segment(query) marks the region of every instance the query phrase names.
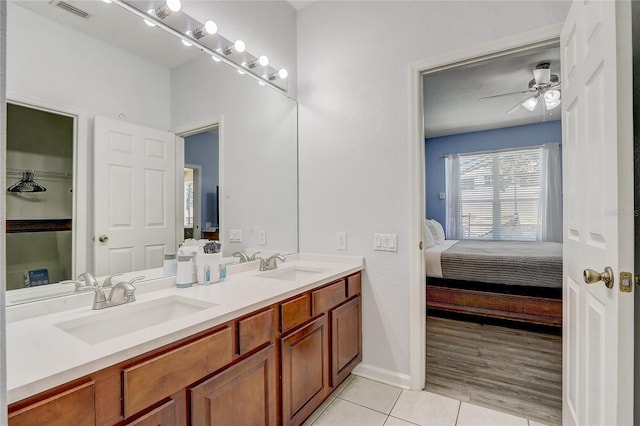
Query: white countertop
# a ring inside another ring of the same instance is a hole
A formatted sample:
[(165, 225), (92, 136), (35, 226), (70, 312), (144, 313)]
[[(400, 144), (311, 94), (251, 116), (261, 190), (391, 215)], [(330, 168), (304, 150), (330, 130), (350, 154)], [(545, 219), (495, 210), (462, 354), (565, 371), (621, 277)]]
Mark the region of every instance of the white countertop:
[[(197, 285), (184, 289), (174, 287), (175, 277), (159, 279), (149, 283), (148, 288), (144, 290), (145, 283), (139, 284), (135, 302), (96, 311), (92, 310), (93, 294), (84, 294), (7, 308), (7, 342), (6, 347), (8, 403), (12, 403), (46, 390), (210, 328), (299, 293), (330, 282), (337, 278), (363, 269), (363, 257), (305, 254), (287, 255), (287, 262), (279, 265), (279, 270), (296, 267), (311, 268), (321, 271), (309, 277), (292, 281), (262, 277), (255, 262), (230, 267), (225, 281), (206, 286)], [(91, 316), (109, 313), (110, 318), (119, 310), (126, 315), (134, 306), (172, 296), (180, 296), (215, 305), (209, 308), (98, 343), (88, 344), (54, 325), (63, 322), (76, 321), (81, 322)], [(29, 318), (24, 320), (25, 312), (29, 313)]]

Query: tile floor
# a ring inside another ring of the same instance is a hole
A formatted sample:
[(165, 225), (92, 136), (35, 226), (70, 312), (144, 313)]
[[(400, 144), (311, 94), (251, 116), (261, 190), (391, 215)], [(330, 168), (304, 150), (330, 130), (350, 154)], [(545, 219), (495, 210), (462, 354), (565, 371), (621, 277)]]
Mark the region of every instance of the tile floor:
[(407, 426), (415, 425), (428, 426), (544, 426), (539, 423), (529, 420), (424, 391), (407, 391), (375, 381), (355, 376), (349, 376), (345, 381), (307, 420), (303, 426), (374, 426), (378, 425)]

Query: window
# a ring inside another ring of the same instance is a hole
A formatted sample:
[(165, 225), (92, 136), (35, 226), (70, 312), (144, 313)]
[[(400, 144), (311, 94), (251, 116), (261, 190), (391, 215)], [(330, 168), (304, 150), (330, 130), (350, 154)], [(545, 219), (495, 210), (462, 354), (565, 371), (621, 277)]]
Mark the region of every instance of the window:
[(537, 240), (539, 235), (540, 219), (541, 189), (543, 185), (542, 172), (542, 146), (534, 148), (458, 155), (447, 157), (446, 161), (447, 175), (447, 227), (457, 228), (457, 235), (453, 235), (453, 239), (525, 240)]

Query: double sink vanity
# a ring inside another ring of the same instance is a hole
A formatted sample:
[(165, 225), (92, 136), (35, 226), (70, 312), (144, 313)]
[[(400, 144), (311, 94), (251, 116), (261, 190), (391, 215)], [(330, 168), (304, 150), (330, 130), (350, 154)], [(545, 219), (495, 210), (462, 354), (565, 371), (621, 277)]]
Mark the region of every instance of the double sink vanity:
[(7, 354), (9, 425), (112, 425), (116, 424), (167, 425), (301, 424), (346, 377), (362, 358), (361, 333), (361, 283), (362, 257), (302, 254), (290, 255), (275, 270), (260, 272), (255, 261), (230, 267), (226, 281), (183, 289), (175, 288), (175, 276), (137, 282), (134, 302), (99, 310), (92, 310), (93, 292), (9, 307), (7, 311)]

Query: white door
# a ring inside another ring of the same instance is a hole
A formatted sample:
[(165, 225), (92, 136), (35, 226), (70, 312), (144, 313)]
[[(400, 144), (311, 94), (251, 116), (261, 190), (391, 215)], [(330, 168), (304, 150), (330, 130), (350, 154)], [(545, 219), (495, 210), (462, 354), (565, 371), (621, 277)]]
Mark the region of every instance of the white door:
[[(592, 1), (574, 1), (561, 34), (563, 118), (564, 276), (563, 425), (633, 425), (633, 294), (621, 292), (620, 272), (633, 272), (633, 179), (631, 47), (630, 6), (628, 2)], [(602, 281), (587, 285), (582, 272), (588, 268), (603, 272), (607, 266), (612, 268), (615, 281), (612, 288), (607, 288)]]
[(123, 272), (162, 267), (164, 251), (176, 252), (176, 172), (175, 168), (176, 136), (168, 132), (101, 117), (94, 117), (94, 206), (95, 274), (99, 276), (117, 272)]

